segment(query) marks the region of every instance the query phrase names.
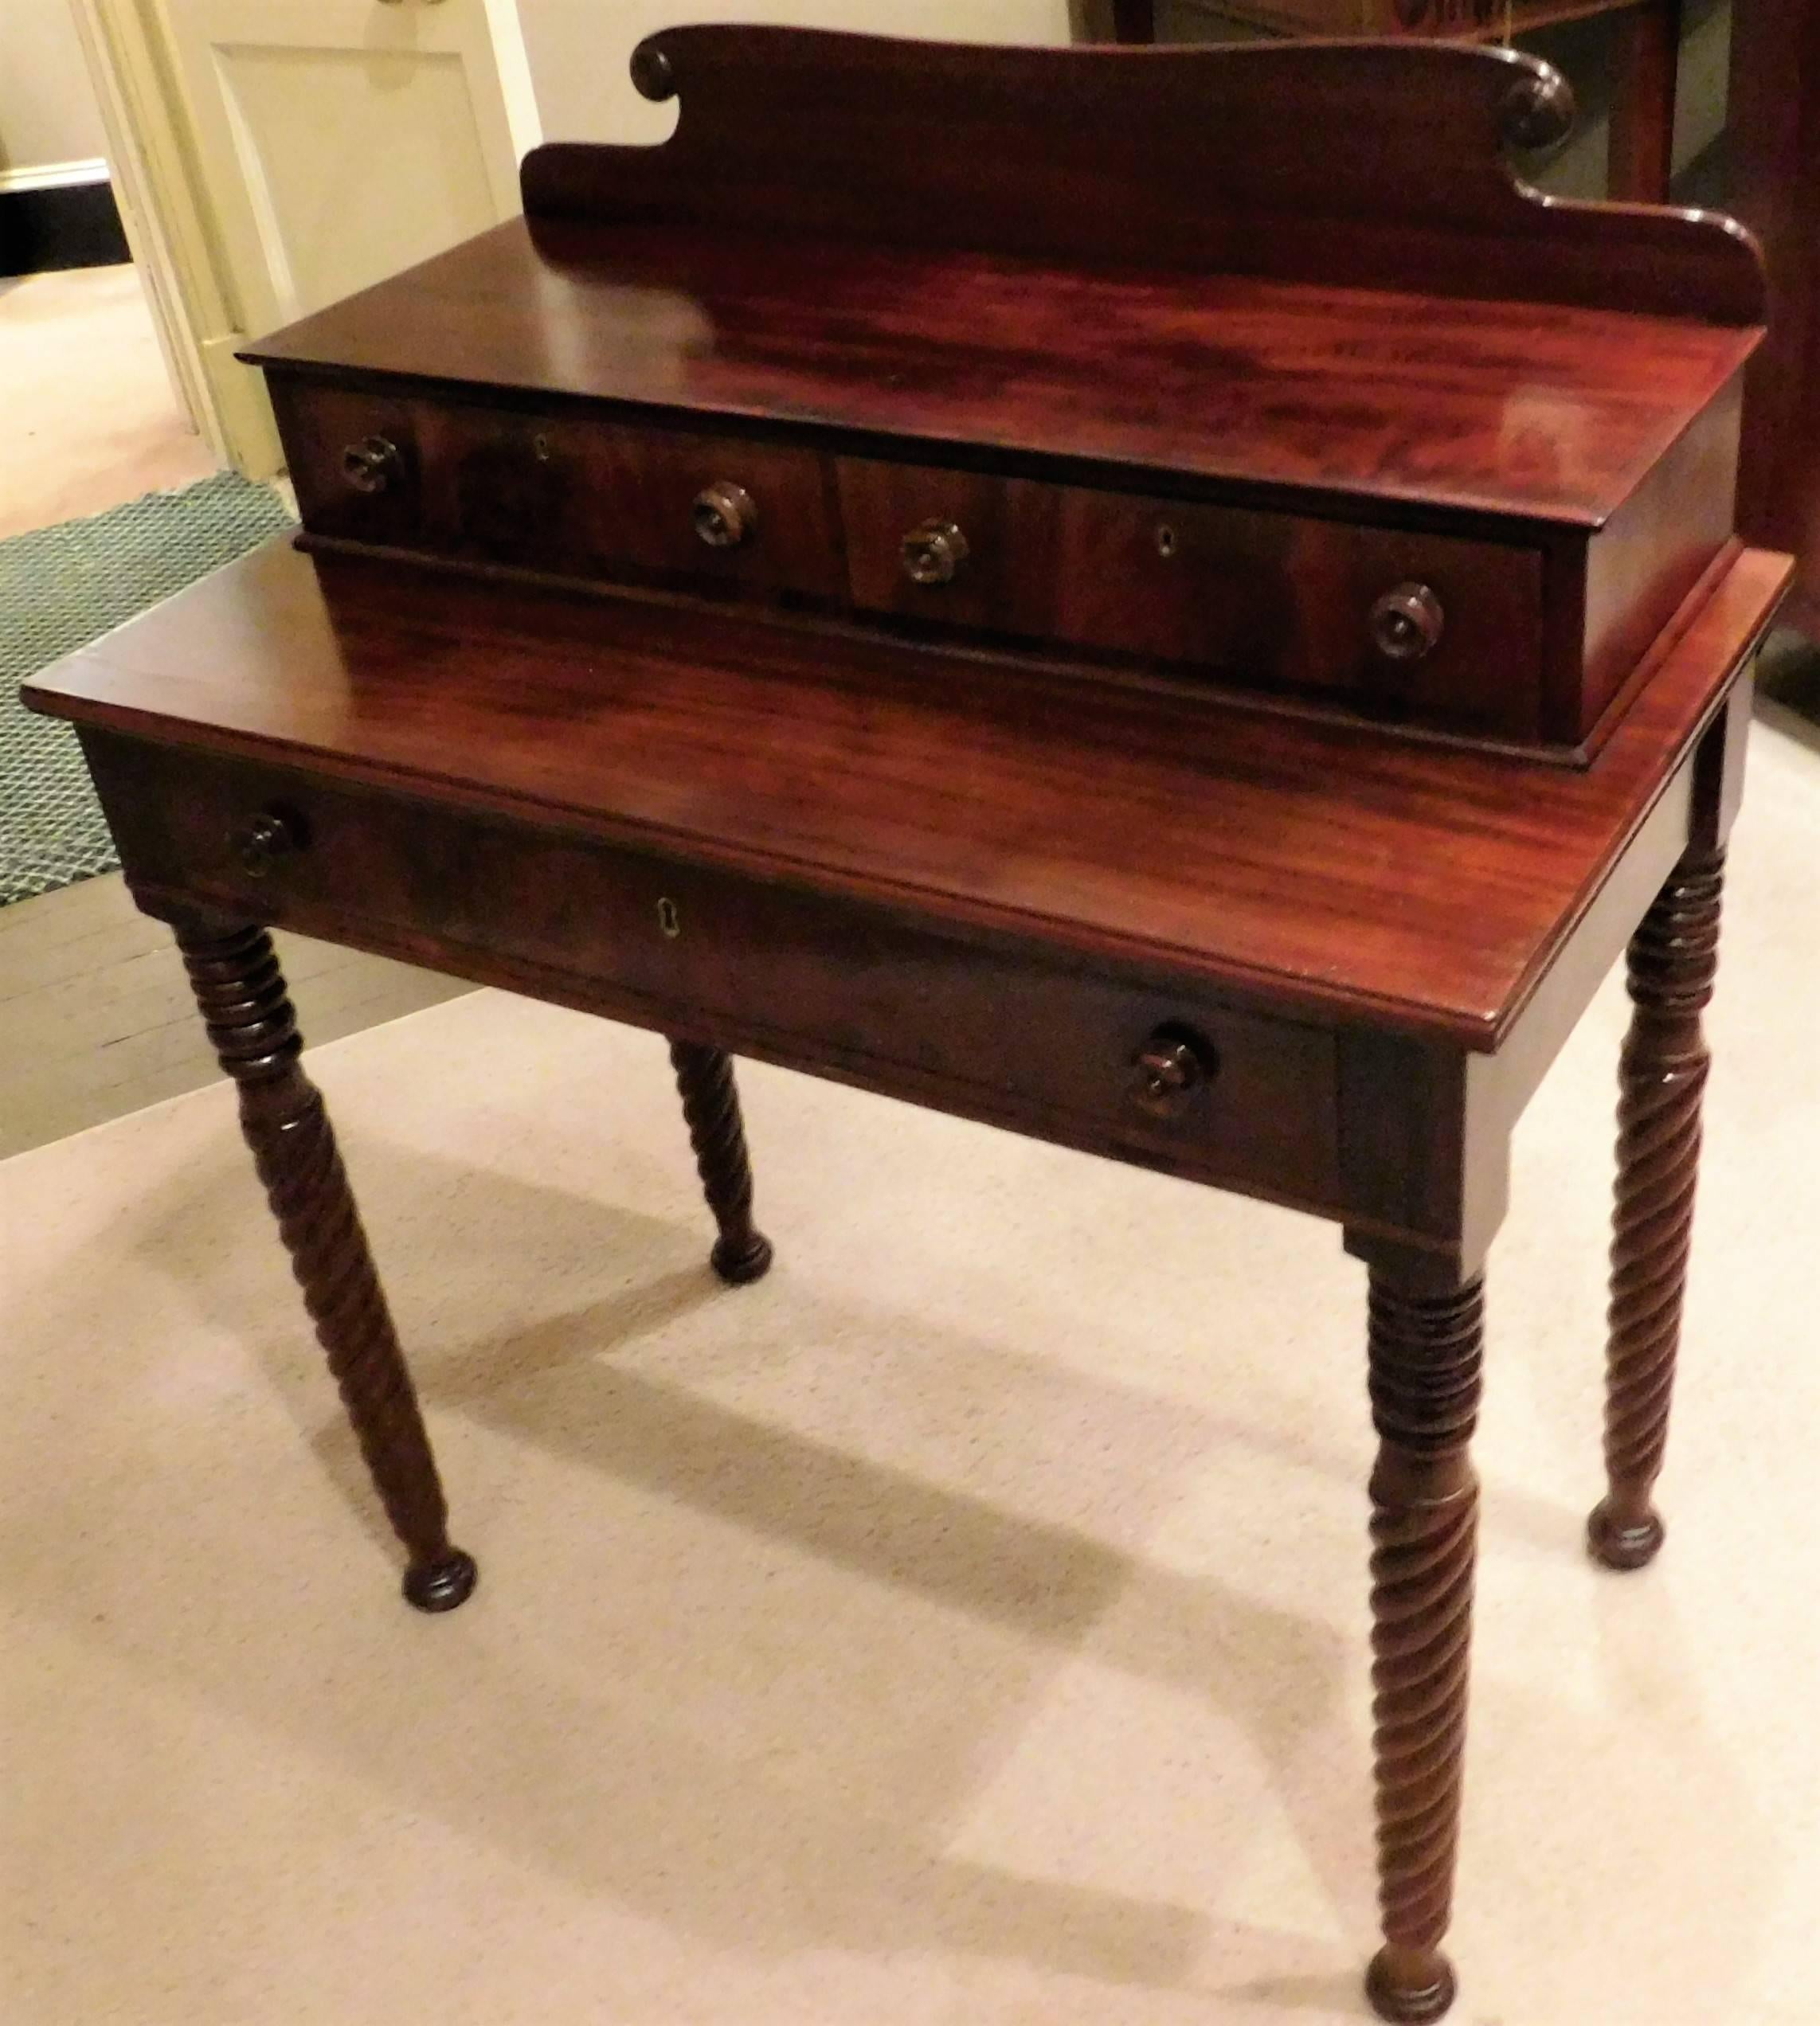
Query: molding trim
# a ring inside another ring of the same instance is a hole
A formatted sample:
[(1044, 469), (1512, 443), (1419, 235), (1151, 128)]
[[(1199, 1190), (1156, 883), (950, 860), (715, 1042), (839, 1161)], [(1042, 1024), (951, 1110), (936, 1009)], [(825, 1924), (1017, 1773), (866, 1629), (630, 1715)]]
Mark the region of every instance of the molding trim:
[(25, 182), (0, 182), (0, 276), (14, 276), (60, 270), (121, 264), (132, 257), (108, 178), (52, 180), (40, 172)]
[(0, 196), (104, 182), (109, 180), (108, 166), (104, 158), (98, 157), (84, 160), (10, 169), (0, 169)]

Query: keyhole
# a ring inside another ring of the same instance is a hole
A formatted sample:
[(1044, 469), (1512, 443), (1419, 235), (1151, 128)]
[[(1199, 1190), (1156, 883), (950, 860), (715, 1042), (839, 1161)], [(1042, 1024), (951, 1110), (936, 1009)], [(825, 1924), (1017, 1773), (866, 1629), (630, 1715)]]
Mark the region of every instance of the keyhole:
[(674, 901), (667, 898), (661, 898), (657, 902), (657, 913), (660, 929), (664, 937), (672, 940), (680, 936), (681, 928), (679, 911)]
[(1169, 559), (1176, 554), (1177, 547), (1177, 536), (1174, 527), (1167, 522), (1159, 522), (1156, 526), (1154, 538), (1157, 551), (1160, 558)]

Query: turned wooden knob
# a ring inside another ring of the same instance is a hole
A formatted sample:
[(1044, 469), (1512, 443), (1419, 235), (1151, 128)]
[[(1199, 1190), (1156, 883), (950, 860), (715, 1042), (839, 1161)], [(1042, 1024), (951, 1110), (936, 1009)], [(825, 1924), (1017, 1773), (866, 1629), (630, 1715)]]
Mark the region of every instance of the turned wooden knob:
[(751, 496), (744, 488), (732, 482), (716, 482), (697, 494), (692, 505), (692, 523), (697, 536), (705, 545), (715, 549), (733, 549), (749, 540), (757, 528), (757, 510)]
[(345, 480), (355, 491), (370, 495), (386, 491), (401, 464), (397, 447), (384, 436), (373, 435), (344, 448), (340, 463)]
[(937, 517), (924, 522), (904, 536), (900, 551), (905, 573), (913, 583), (924, 586), (941, 585), (953, 581), (969, 553), (969, 545), (961, 528), (953, 520)]
[(261, 812), (236, 834), (232, 841), (233, 851), (243, 870), (250, 877), (264, 878), (280, 859), (299, 853), (304, 847), (303, 828), (296, 819), (280, 811)]
[(1372, 645), (1381, 655), (1392, 661), (1407, 663), (1423, 659), (1438, 646), (1444, 632), (1445, 616), (1439, 600), (1427, 585), (1412, 581), (1399, 584), (1380, 596), (1371, 608), (1369, 631)]
[(1217, 1067), (1217, 1057), (1211, 1045), (1199, 1036), (1175, 1027), (1159, 1028), (1133, 1058), (1134, 1078), (1131, 1095), (1139, 1108), (1158, 1117), (1170, 1117), (1176, 1113), (1192, 1093), (1211, 1081)]

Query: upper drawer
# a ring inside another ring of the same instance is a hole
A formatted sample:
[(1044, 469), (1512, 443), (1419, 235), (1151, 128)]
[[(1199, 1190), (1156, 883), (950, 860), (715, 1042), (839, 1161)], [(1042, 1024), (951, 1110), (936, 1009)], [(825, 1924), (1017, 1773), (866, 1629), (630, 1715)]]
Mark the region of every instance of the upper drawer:
[(590, 579), (648, 577), (712, 589), (794, 593), (828, 602), (844, 597), (844, 576), (824, 460), (811, 451), (699, 432), (630, 427), (573, 413), (554, 414), (344, 391), (274, 377), (273, 392), (305, 526), (323, 534)]
[(1532, 739), (1537, 731), (1542, 659), (1542, 558), (1536, 550), (1427, 534), (906, 464), (843, 458), (836, 465), (852, 599), (857, 605), (916, 620), (1206, 668), (1251, 685), (1333, 694), (1462, 729)]
[(1385, 717), (1520, 741), (1536, 741), (1543, 727), (1543, 567), (1539, 551), (1507, 544), (820, 452), (738, 436), (421, 397), (352, 391), (280, 374), (272, 383), (306, 527), (319, 534), (586, 581), (637, 581), (888, 616), (961, 636), (1123, 657), (1137, 664), (1348, 703)]

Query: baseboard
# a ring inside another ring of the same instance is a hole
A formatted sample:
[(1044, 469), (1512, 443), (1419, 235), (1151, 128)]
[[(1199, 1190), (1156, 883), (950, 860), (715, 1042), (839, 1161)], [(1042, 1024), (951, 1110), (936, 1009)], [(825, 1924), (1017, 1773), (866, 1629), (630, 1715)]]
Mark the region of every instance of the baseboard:
[(0, 277), (127, 262), (131, 257), (104, 161), (97, 160), (0, 172)]

